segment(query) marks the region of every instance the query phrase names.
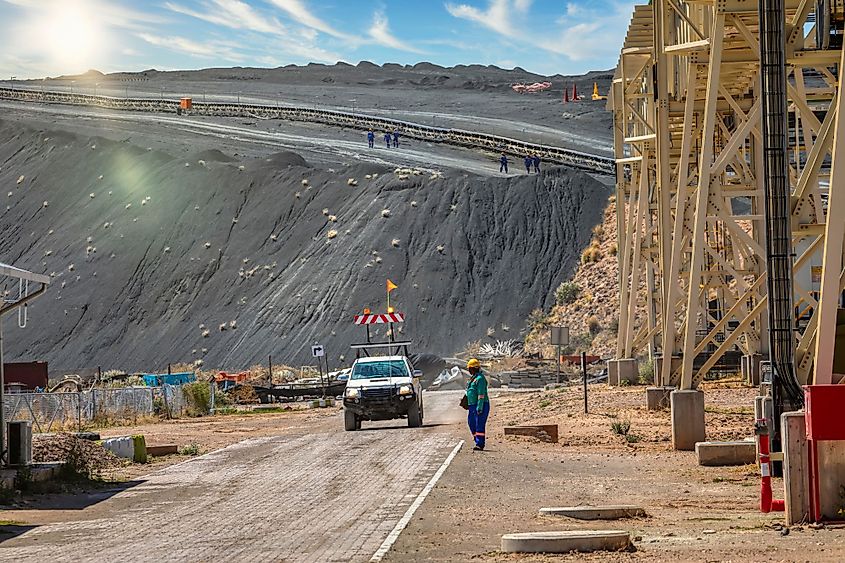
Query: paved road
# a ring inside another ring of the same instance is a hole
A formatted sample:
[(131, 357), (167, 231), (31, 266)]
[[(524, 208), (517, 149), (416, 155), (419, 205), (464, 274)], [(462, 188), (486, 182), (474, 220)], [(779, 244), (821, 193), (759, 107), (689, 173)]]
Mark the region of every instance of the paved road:
[[(445, 425), (414, 429), (392, 424), (371, 425), (360, 432), (342, 432), (340, 417), (335, 417), (332, 428), (311, 434), (252, 439), (149, 475), (140, 484), (86, 509), (80, 520), (40, 526), (0, 544), (0, 561), (369, 561), (458, 442), (453, 427)], [(451, 393), (431, 393), (426, 396), (427, 423), (450, 421), (437, 414), (452, 411), (457, 398)]]

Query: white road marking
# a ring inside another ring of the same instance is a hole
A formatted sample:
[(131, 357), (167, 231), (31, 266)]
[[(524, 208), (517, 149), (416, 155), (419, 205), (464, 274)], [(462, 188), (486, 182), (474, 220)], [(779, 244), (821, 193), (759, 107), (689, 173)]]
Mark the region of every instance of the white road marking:
[(399, 537), (402, 531), (406, 528), (414, 514), (442, 476), (464, 444), (464, 440), (461, 440), (455, 447), (428, 483), (420, 493), (369, 561), (374, 562), (381, 561)]

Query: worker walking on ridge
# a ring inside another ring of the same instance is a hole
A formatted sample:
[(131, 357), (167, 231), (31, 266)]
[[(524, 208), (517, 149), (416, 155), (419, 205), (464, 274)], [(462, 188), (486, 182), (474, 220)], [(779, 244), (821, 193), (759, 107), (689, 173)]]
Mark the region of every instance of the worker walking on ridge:
[(540, 165), (541, 161), (540, 157), (536, 154), (535, 154), (532, 159), (534, 168), (536, 173), (539, 174), (540, 172)]
[(468, 361), (467, 366), (470, 376), (466, 389), (466, 401), (468, 409), (468, 424), (475, 443), (473, 450), (483, 451), (485, 447), (486, 431), (486, 424), (490, 410), (490, 404), (488, 394), (488, 384), (486, 378), (481, 370), (479, 361), (474, 358)]
[(368, 144), (369, 148), (374, 148), (374, 142), (375, 136), (374, 132), (370, 129), (367, 134), (367, 136)]
[(386, 148), (391, 148), (391, 135), (389, 132), (385, 132), (384, 137), (384, 139), (386, 144)]
[(533, 161), (532, 157), (530, 155), (526, 155), (524, 158), (524, 162), (527, 174), (530, 174)]
[(394, 130), (393, 135), (393, 147), (398, 149), (399, 145), (399, 137), (400, 135), (398, 130)]
[(508, 159), (507, 155), (503, 152), (499, 160), (500, 162), (500, 172), (508, 173)]

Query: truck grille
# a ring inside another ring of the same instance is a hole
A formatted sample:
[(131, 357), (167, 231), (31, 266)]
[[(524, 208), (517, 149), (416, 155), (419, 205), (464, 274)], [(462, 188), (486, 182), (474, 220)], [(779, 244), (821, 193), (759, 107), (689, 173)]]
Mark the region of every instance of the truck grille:
[(363, 398), (364, 398), (370, 401), (389, 401), (393, 393), (393, 389), (388, 387), (384, 387), (380, 388), (368, 388), (363, 390)]

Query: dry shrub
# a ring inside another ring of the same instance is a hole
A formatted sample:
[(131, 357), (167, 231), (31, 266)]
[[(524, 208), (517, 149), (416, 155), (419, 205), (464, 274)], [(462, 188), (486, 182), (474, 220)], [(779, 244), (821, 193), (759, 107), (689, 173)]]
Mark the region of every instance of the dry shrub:
[(616, 256), (618, 252), (618, 248), (616, 243), (613, 243), (610, 247), (608, 251), (611, 257), (612, 256)]
[(601, 238), (604, 234), (604, 229), (603, 225), (599, 224), (592, 229), (593, 236)]
[(582, 264), (596, 263), (601, 261), (603, 257), (603, 254), (600, 247), (598, 242), (594, 239), (591, 243), (589, 247), (583, 251), (581, 258)]
[(594, 315), (588, 318), (586, 322), (588, 329), (589, 333), (594, 336), (601, 332), (602, 328), (600, 324), (599, 319)]

